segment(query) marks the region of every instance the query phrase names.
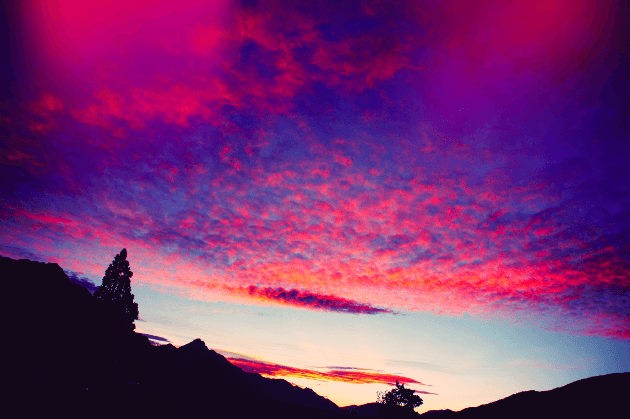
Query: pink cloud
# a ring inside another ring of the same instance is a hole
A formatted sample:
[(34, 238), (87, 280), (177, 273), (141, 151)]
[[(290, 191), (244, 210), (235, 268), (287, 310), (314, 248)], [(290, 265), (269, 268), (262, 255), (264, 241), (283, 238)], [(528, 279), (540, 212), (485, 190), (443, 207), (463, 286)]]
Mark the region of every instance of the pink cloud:
[[(322, 371), (297, 368), (249, 359), (235, 358), (227, 358), (230, 362), (247, 372), (258, 373), (262, 375), (273, 376), (295, 377), (316, 380), (335, 381), (354, 384), (367, 384), (376, 383), (393, 385), (398, 381), (398, 383), (426, 385), (418, 381), (407, 377), (390, 374), (386, 374), (364, 370), (332, 369), (328, 371)], [(433, 394), (435, 393), (420, 392), (424, 394)]]

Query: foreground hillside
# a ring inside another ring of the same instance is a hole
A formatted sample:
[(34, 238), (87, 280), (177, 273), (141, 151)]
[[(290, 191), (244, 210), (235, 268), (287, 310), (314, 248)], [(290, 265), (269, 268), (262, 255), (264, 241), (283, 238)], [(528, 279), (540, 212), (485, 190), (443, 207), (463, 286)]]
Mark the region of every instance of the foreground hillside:
[(11, 386), (13, 410), (23, 417), (53, 416), (76, 417), (176, 417), (188, 415), (222, 418), (343, 418), (348, 417), (334, 403), (310, 390), (297, 387), (284, 380), (264, 378), (258, 374), (246, 373), (206, 346), (200, 339), (178, 348), (171, 345), (155, 347), (143, 335), (131, 333), (121, 336), (112, 328), (106, 311), (87, 290), (71, 282), (58, 265), (0, 257), (0, 269), (4, 290), (4, 307), (8, 307), (11, 321), (7, 328), (10, 363), (6, 377)]

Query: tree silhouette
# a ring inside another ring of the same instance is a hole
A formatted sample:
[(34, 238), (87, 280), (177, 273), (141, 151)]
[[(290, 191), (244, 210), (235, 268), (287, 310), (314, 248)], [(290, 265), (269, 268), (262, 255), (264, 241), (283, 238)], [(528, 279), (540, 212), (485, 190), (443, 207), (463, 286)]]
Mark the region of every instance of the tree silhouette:
[(126, 249), (122, 249), (109, 266), (106, 271), (101, 284), (93, 295), (98, 299), (104, 302), (113, 317), (114, 322), (118, 331), (123, 333), (132, 332), (135, 328), (134, 321), (138, 319), (138, 304), (133, 302), (134, 296), (131, 292), (131, 288), (130, 279), (133, 275), (129, 267)]
[(414, 408), (423, 404), (423, 400), (419, 396), (414, 393), (414, 389), (404, 388), (404, 384), (400, 384), (396, 380), (396, 387), (388, 392), (378, 392), (378, 398), (377, 402), (387, 406), (400, 406), (412, 411)]

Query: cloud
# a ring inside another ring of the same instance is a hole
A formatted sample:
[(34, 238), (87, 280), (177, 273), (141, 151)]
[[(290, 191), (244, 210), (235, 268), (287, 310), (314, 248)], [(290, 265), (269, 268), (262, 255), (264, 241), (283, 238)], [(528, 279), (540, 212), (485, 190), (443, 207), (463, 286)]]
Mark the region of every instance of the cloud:
[(418, 390), (414, 390), (414, 393), (423, 394), (437, 395), (439, 394), (435, 393), (424, 391)]
[(69, 279), (72, 283), (79, 285), (85, 288), (92, 294), (97, 290), (98, 286), (94, 284), (91, 280), (86, 277), (82, 277), (77, 272), (65, 271)]
[(13, 259), (28, 259), (32, 261), (45, 261), (42, 255), (33, 252), (25, 248), (18, 247), (9, 245), (0, 245), (0, 250), (5, 257), (9, 257)]
[(333, 366), (326, 366), (328, 367), (323, 367), (330, 370), (339, 370), (358, 371), (376, 371), (371, 369), (357, 368), (353, 367)]
[(159, 342), (170, 343), (170, 342), (168, 339), (161, 337), (149, 334), (143, 333), (139, 333), (144, 336), (145, 336), (150, 339), (150, 340)]
[(6, 254), (34, 255), (97, 278), (123, 242), (130, 251), (137, 280), (186, 289), (190, 294), (288, 305), (298, 308), (365, 314), (423, 311), (441, 315), (476, 314), (570, 333), (629, 339), (630, 177), (624, 102), (617, 99), (628, 83), (618, 63), (622, 46), (615, 35), (623, 24), (607, 1), (585, 9), (566, 1), (543, 6), (523, 1), (497, 10), (484, 1), (471, 7), (448, 1), (429, 7), (417, 2), (363, 2), (356, 7), (337, 2), (299, 5), (283, 1), (245, 8), (228, 2), (163, 4), (146, 9), (141, 2), (92, 3), (78, 9), (61, 0), (58, 10), (20, 12), (35, 47), (21, 52), (30, 71), (21, 71), (20, 94), (1, 104), (0, 178), (8, 180), (0, 184), (0, 245)]
[(282, 288), (261, 288), (251, 285), (247, 288), (247, 292), (251, 298), (275, 301), (283, 304), (311, 309), (358, 314), (369, 314), (392, 313), (392, 311), (378, 308), (348, 300), (331, 295), (325, 295), (317, 294), (306, 291), (300, 291), (293, 289), (289, 291)]
[[(410, 384), (427, 385), (413, 379), (397, 375), (372, 372), (366, 372), (370, 370), (363, 370), (359, 371), (344, 369), (333, 369), (326, 371), (321, 371), (297, 368), (259, 361), (250, 359), (234, 358), (227, 358), (230, 362), (247, 372), (258, 373), (262, 375), (273, 376), (295, 377), (316, 380), (336, 381), (341, 382), (357, 384), (366, 384), (377, 383), (394, 385), (397, 380), (400, 383)], [(434, 394), (432, 393), (423, 393), (426, 394)]]

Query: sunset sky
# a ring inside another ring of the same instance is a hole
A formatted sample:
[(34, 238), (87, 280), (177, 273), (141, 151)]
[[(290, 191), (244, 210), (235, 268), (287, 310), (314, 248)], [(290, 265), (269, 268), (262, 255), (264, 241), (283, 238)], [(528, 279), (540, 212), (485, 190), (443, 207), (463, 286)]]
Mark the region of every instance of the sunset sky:
[(478, 406), (524, 390), (547, 390), (585, 377), (630, 370), (630, 65), (627, 2), (566, 0), (464, 1), (312, 1), (25, 0), (3, 2), (0, 108), (0, 255), (57, 263), (75, 280), (99, 285), (109, 263), (125, 247), (132, 272), (132, 288), (140, 313), (137, 330), (178, 346), (199, 338), (243, 368), (309, 387), (341, 406), (372, 402), (397, 379), (419, 392), (425, 403), (417, 411)]

